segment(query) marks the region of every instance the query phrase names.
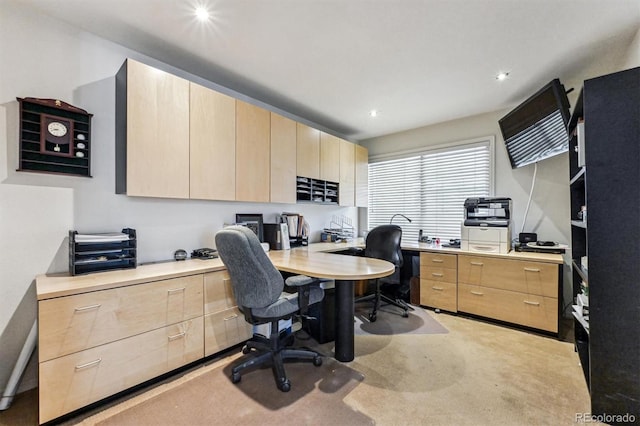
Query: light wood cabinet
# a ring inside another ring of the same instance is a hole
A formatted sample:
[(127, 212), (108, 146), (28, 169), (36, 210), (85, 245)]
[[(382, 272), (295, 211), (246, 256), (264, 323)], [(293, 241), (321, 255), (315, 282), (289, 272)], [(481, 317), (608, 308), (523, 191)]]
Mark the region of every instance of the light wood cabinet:
[(485, 256), (458, 255), (458, 311), (465, 312), (556, 333), (558, 332), (559, 298), (559, 265), (533, 261), (509, 259)]
[(156, 69), (128, 58), (116, 77), (116, 192), (134, 196), (164, 197), (171, 198), (189, 198), (189, 81)]
[(270, 201), (281, 203), (296, 203), (296, 183), (297, 169), (296, 165), (297, 159), (296, 123), (295, 121), (275, 113), (271, 112), (271, 182)]
[(194, 83), (190, 83), (190, 198), (195, 199), (224, 200), (236, 200), (236, 99)]
[(355, 189), (356, 193), (355, 198), (355, 205), (358, 207), (368, 207), (368, 150), (364, 147), (356, 144), (355, 149)]
[(314, 179), (320, 179), (320, 131), (311, 127), (301, 123), (296, 123), (297, 137), (297, 150), (296, 154), (297, 158), (296, 162), (297, 166), (297, 176), (301, 176)]
[(224, 349), (247, 340), (252, 337), (252, 326), (244, 320), (244, 316), (237, 307), (233, 293), (230, 277), (227, 271), (219, 271), (205, 274), (205, 314), (204, 318), (205, 336), (205, 357)]
[(340, 158), (339, 203), (342, 206), (355, 206), (355, 144), (349, 142), (344, 140), (340, 139)]
[(452, 312), (457, 312), (457, 255), (434, 253), (423, 253), (420, 254), (420, 304), (431, 307), (446, 310)]
[(339, 182), (340, 178), (340, 140), (334, 136), (320, 131), (320, 179), (323, 180), (333, 182)]
[(270, 170), (271, 166), (270, 157), (270, 112), (262, 108), (236, 99), (236, 201), (269, 202), (270, 194)]
[(40, 423), (46, 422), (131, 387), (180, 367), (203, 357), (203, 317), (197, 318), (157, 329), (40, 363), (39, 368), (39, 409)]
[(92, 292), (39, 301), (39, 358), (41, 362), (127, 337), (170, 324), (201, 316), (203, 312), (203, 278), (201, 274), (150, 283)]

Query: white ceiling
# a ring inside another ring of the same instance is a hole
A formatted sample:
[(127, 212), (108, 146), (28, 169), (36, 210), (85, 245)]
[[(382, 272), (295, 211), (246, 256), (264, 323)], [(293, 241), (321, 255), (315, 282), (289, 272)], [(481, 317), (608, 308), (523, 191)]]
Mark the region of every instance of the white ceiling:
[[(514, 107), (556, 76), (565, 82), (604, 57), (618, 59), (626, 51), (640, 25), (640, 0), (19, 0), (20, 4), (27, 5), (107, 39), (171, 65), (220, 84), (330, 129), (350, 139), (359, 140), (485, 112)], [(205, 4), (214, 17), (207, 25), (197, 21), (193, 17), (193, 3)], [(510, 72), (509, 80), (497, 82), (494, 76), (500, 71)], [(368, 116), (371, 109), (379, 110), (378, 118)]]

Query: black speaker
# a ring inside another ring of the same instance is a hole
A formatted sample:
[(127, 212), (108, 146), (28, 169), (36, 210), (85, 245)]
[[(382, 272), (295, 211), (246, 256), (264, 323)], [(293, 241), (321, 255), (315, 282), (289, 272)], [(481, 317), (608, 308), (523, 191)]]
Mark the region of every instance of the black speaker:
[(537, 234), (535, 233), (520, 233), (519, 236), (519, 241), (521, 244), (525, 244), (531, 242), (536, 242), (537, 240)]

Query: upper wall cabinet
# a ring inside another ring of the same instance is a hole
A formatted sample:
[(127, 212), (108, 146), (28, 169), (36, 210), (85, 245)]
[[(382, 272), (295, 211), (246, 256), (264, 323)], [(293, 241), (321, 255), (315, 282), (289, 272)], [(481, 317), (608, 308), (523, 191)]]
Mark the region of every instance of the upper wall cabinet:
[(296, 169), (295, 165), (297, 161), (296, 122), (271, 111), (271, 138), (270, 142), (271, 146), (271, 182), (270, 201), (281, 203), (296, 203)]
[(236, 99), (236, 201), (270, 202), (270, 171), (271, 167), (270, 136), (270, 127), (271, 117), (270, 112), (264, 109)]
[(190, 87), (190, 198), (217, 200), (236, 200), (236, 99), (191, 82)]
[(297, 123), (297, 176), (301, 176), (316, 179), (320, 179), (320, 131), (311, 127), (301, 123)]
[(320, 132), (320, 179), (332, 182), (340, 182), (340, 139), (324, 132)]
[(341, 206), (355, 206), (355, 149), (356, 145), (345, 140), (339, 139), (340, 149), (340, 166), (339, 175), (340, 179), (339, 194), (339, 202)]
[(116, 77), (116, 192), (134, 196), (189, 198), (189, 81), (127, 58)]
[(355, 198), (355, 205), (358, 207), (368, 207), (368, 149), (359, 145), (355, 145), (355, 189), (356, 193)]

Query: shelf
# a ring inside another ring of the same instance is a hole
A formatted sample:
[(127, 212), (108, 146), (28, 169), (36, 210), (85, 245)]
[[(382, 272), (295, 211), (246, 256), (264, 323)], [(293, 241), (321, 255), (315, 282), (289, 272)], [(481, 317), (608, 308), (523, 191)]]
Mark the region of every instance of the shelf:
[(572, 310), (572, 314), (574, 317), (583, 328), (588, 335), (589, 333), (589, 325), (588, 320), (585, 319), (580, 313), (573, 311)]
[(587, 229), (587, 222), (585, 221), (572, 220), (571, 223), (571, 225), (577, 227), (585, 229)]
[(296, 179), (296, 202), (320, 204), (329, 204), (333, 205), (338, 204), (339, 185), (338, 183), (304, 177), (298, 176)]
[(588, 283), (588, 272), (581, 267), (576, 261), (572, 261), (572, 266), (574, 270), (578, 273), (582, 280), (583, 280)]
[(585, 175), (586, 171), (586, 167), (581, 167), (577, 174), (570, 180), (570, 185), (572, 185), (577, 182), (581, 181), (584, 182)]

